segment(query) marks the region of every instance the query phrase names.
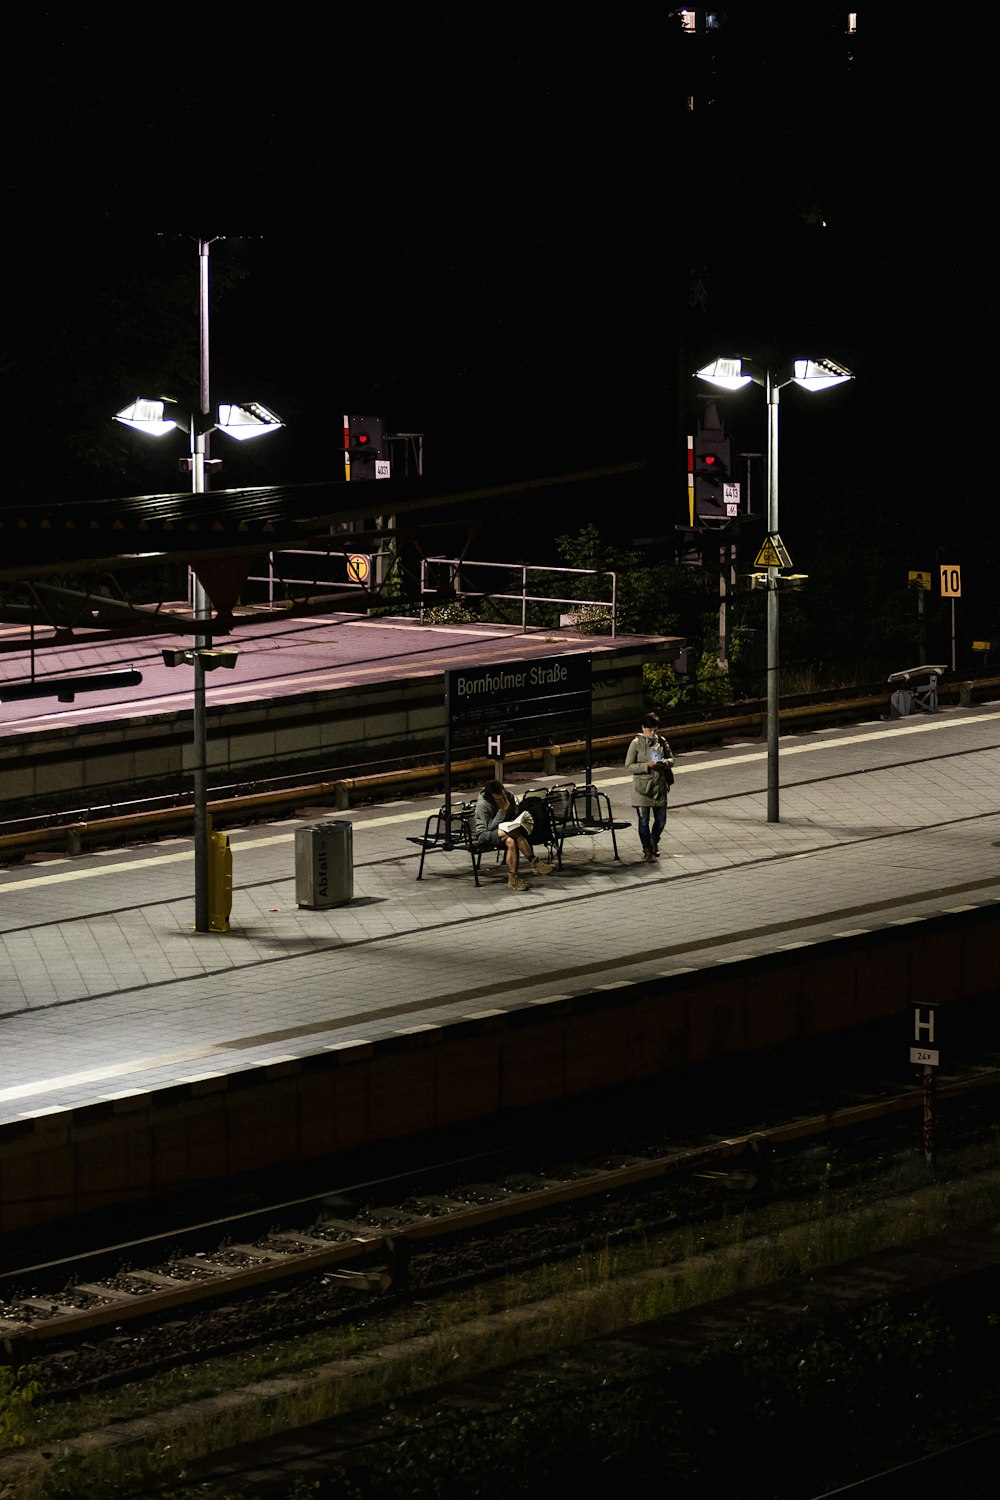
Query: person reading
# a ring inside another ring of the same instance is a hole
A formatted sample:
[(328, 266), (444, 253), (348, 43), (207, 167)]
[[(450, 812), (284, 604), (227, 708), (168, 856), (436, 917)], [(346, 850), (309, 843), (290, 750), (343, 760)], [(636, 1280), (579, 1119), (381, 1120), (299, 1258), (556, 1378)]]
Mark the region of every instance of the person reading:
[(508, 889), (519, 891), (528, 890), (528, 885), (520, 872), (542, 875), (551, 874), (555, 866), (535, 856), (530, 840), (533, 824), (530, 813), (518, 813), (512, 796), (497, 779), (486, 783), (476, 803), (474, 817), (476, 846), (482, 850), (504, 848), (508, 874)]

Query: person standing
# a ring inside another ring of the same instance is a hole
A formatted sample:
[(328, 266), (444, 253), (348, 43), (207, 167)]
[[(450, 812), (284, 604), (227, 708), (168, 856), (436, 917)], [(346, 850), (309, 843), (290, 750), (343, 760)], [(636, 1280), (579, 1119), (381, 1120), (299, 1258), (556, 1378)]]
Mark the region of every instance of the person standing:
[(651, 712), (643, 716), (640, 733), (633, 738), (626, 753), (625, 766), (633, 775), (631, 805), (636, 809), (638, 828), (644, 862), (654, 862), (659, 856), (659, 844), (666, 820), (669, 784), (672, 779), (667, 774), (674, 761), (669, 745), (658, 733), (659, 718)]

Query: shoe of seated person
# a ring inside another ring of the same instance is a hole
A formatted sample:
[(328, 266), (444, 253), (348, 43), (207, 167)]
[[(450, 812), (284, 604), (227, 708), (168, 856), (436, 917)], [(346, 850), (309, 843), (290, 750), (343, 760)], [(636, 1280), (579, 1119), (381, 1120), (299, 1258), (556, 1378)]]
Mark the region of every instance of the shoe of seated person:
[(515, 891), (525, 891), (529, 889), (527, 882), (519, 876), (510, 874), (508, 876), (507, 889)]
[(551, 875), (555, 870), (557, 865), (540, 858), (536, 858), (531, 861), (530, 869), (531, 873), (539, 875)]

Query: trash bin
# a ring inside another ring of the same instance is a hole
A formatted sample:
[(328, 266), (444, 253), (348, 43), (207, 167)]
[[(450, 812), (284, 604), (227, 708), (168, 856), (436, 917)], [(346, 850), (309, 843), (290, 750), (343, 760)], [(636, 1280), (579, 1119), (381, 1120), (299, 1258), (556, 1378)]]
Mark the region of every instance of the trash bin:
[(348, 903), (353, 897), (353, 824), (346, 820), (331, 820), (296, 829), (295, 841), (296, 900), (299, 907), (321, 909)]

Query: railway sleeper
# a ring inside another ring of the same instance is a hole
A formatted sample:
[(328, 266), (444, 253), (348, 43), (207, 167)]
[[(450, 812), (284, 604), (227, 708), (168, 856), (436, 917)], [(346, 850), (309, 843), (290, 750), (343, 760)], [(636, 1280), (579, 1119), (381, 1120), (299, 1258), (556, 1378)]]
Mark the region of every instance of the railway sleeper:
[(300, 1245), (312, 1248), (328, 1249), (336, 1242), (304, 1232), (289, 1230), (282, 1232), (275, 1232), (267, 1236), (269, 1240), (279, 1245), (286, 1244)]
[(277, 1261), (295, 1258), (295, 1252), (284, 1251), (247, 1244), (233, 1244), (228, 1247), (232, 1252), (243, 1254), (254, 1260), (271, 1261)]
[(111, 1287), (95, 1283), (75, 1283), (71, 1289), (74, 1293), (78, 1293), (85, 1296), (94, 1296), (110, 1301), (121, 1301), (126, 1302), (144, 1295), (144, 1293), (131, 1291), (118, 1287)]
[(71, 1316), (78, 1312), (78, 1308), (74, 1305), (43, 1298), (28, 1297), (19, 1299), (17, 1305), (29, 1312), (37, 1313), (46, 1316)]
[(464, 1212), (468, 1207), (467, 1203), (459, 1199), (440, 1196), (427, 1195), (411, 1200), (415, 1207), (426, 1217), (433, 1217), (448, 1216)]
[(138, 1270), (126, 1272), (128, 1278), (156, 1288), (175, 1288), (188, 1286), (188, 1282), (182, 1278), (149, 1270)]
[(203, 1257), (178, 1257), (173, 1263), (178, 1266), (188, 1267), (203, 1272), (208, 1276), (224, 1276), (230, 1274), (230, 1268), (215, 1263)]

